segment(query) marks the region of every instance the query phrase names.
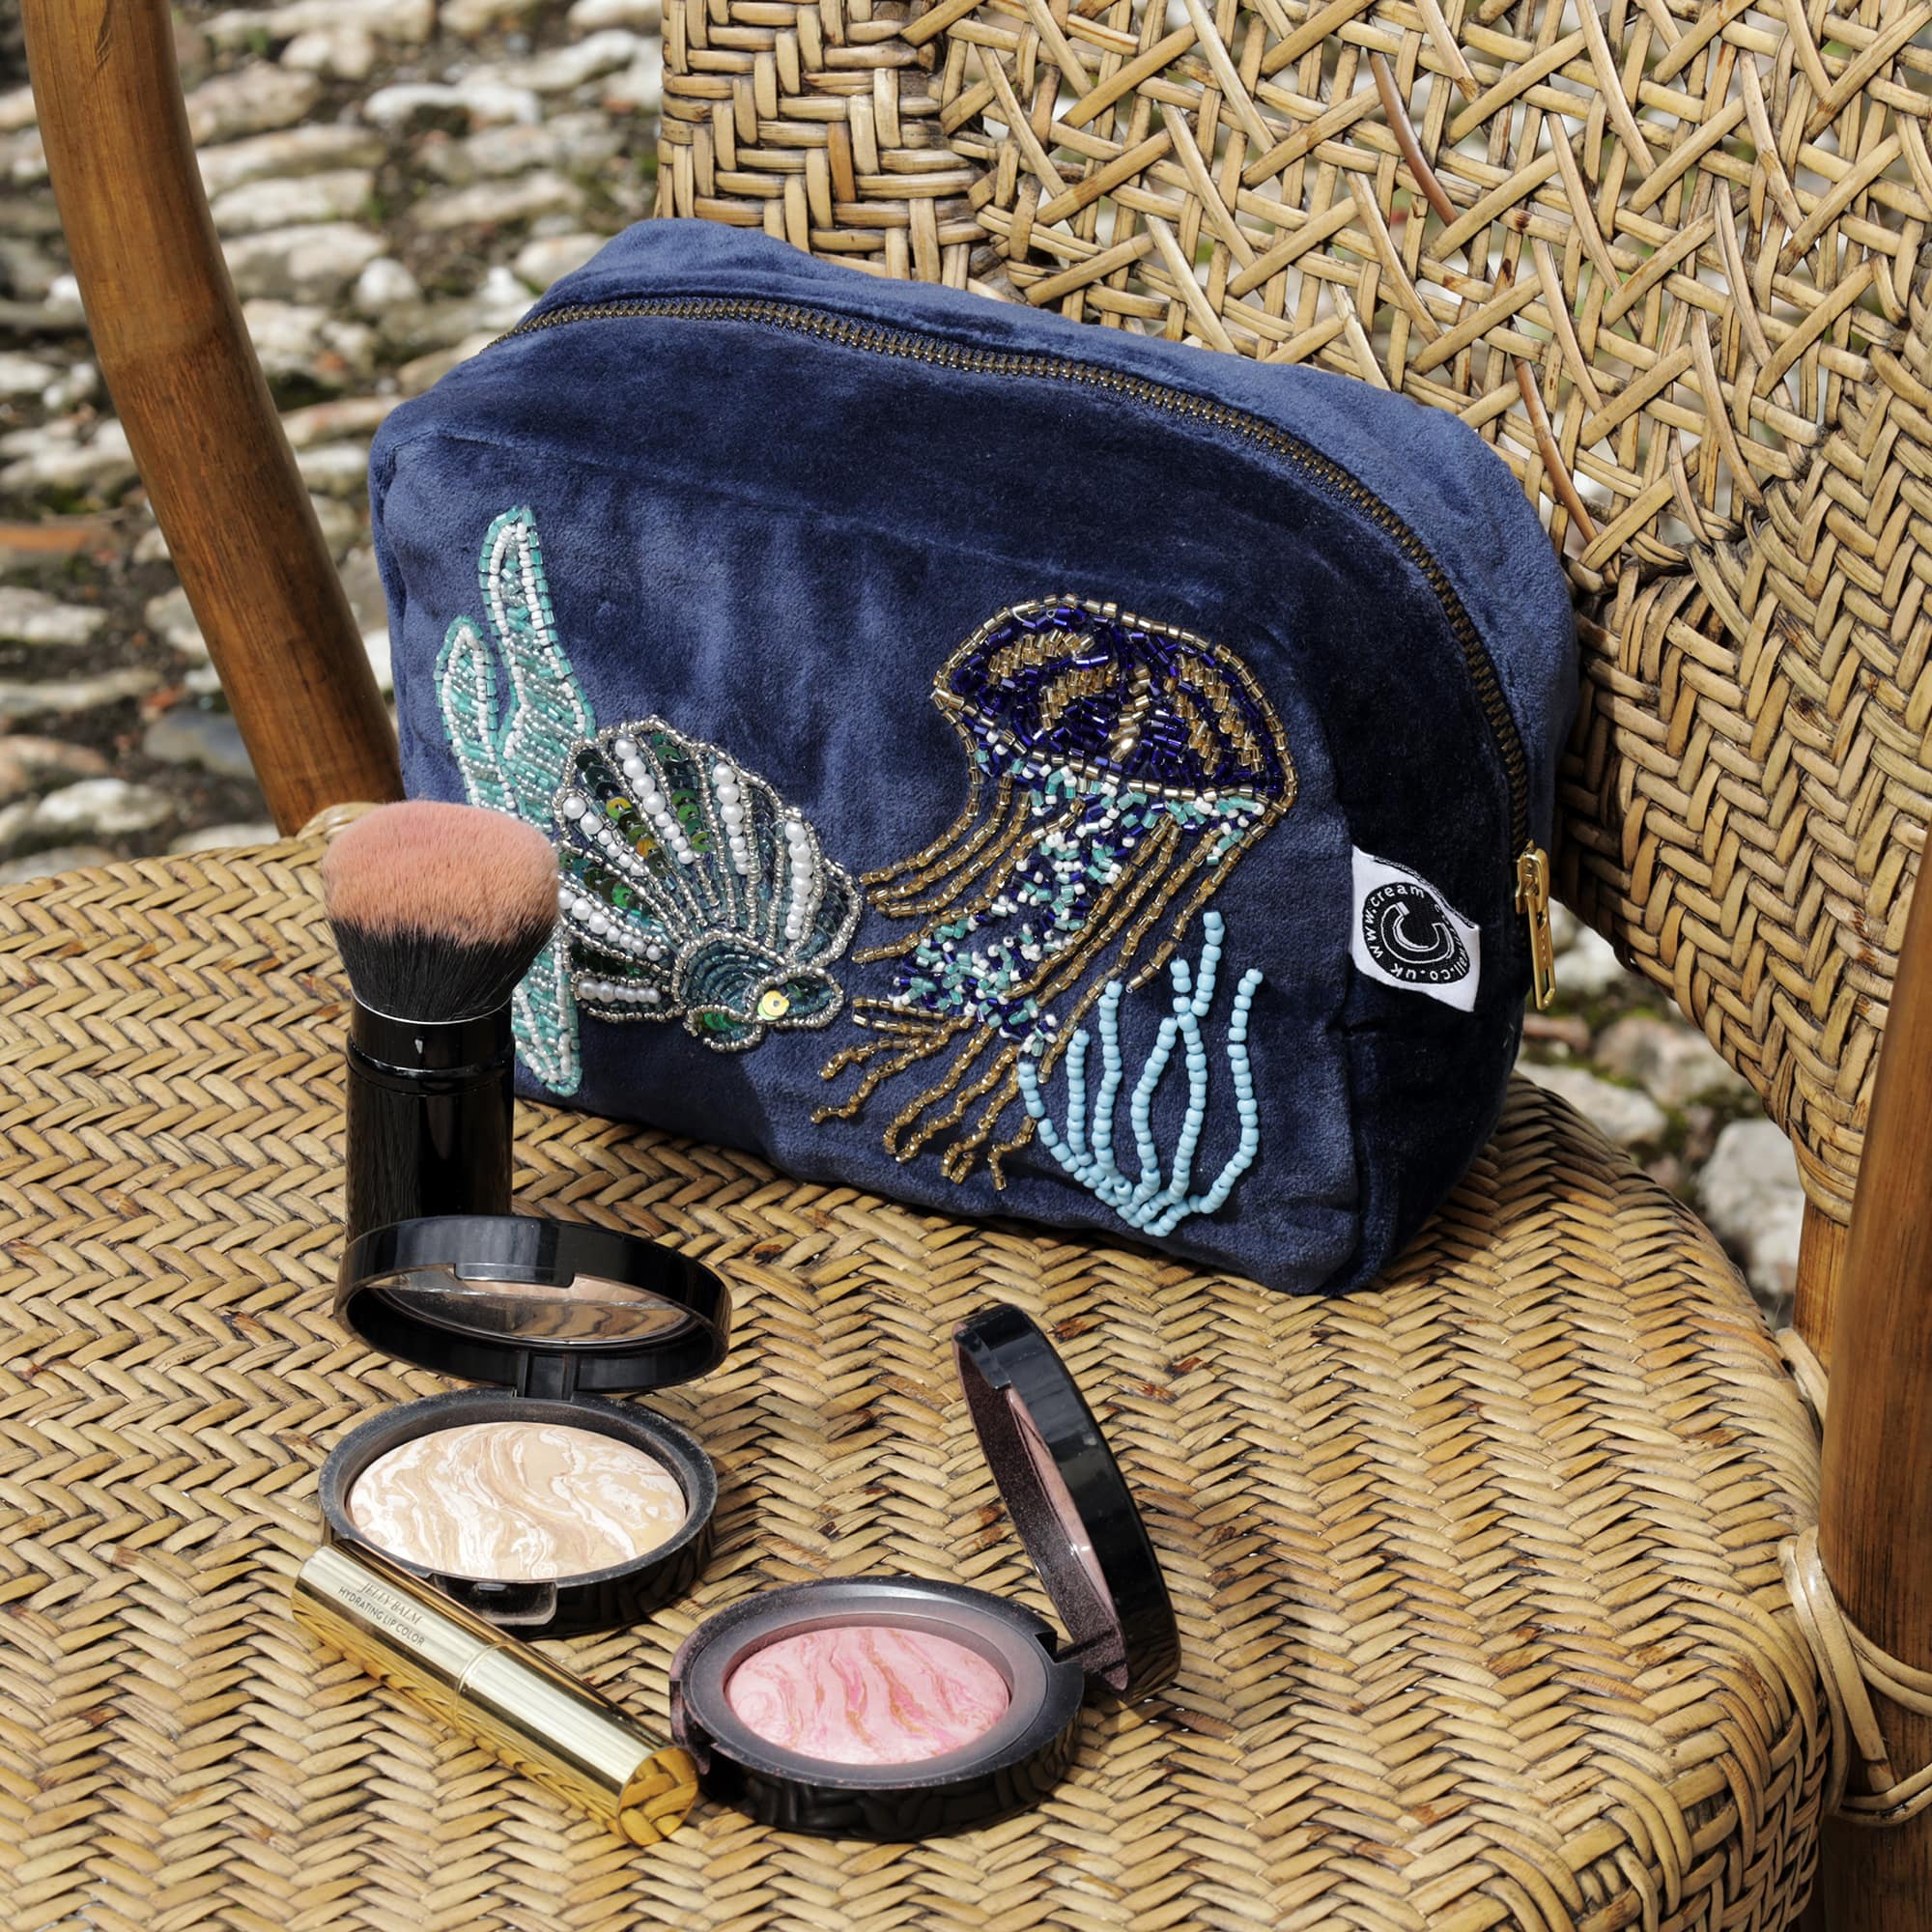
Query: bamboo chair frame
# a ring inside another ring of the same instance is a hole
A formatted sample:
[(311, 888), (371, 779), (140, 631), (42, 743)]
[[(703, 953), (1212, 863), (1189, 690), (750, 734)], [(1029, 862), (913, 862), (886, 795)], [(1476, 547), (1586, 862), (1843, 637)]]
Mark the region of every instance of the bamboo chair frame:
[[(399, 795), (396, 747), (355, 628), (241, 319), (199, 183), (162, 0), (23, 0), (32, 75), (56, 195), (104, 377), (279, 827), (293, 831), (328, 805)], [(979, 284), (1009, 298), (1100, 298), (1161, 242), (1154, 223), (1112, 284), (1083, 272), (1057, 289), (1023, 245), (1041, 200), (1010, 165), (1024, 115), (1005, 102), (1011, 139), (983, 131), (1006, 70), (988, 61), (978, 83), (965, 78), (965, 37), (940, 38), (969, 11), (951, 0), (903, 21), (853, 9), (847, 53), (876, 52), (867, 82), (820, 97), (857, 99), (849, 121), (816, 112), (818, 162), (784, 178), (729, 179), (727, 150), (802, 97), (799, 35), (778, 50), (724, 34), (697, 86), (692, 55), (733, 13), (723, 0), (668, 9), (671, 81), (662, 185), (667, 209), (753, 222), (879, 270)], [(1814, 1208), (1808, 1212), (1798, 1325), (1832, 1362), (1821, 1529), (1823, 1560), (1844, 1612), (1870, 1640), (1908, 1665), (1932, 1669), (1932, 1198), (1921, 1179), (1920, 1151), (1932, 1139), (1932, 906), (1915, 900), (1898, 960), (1848, 1229)], [(1823, 1886), (1834, 1927), (1888, 1932), (1919, 1928), (1932, 1880), (1932, 1817), (1896, 1833), (1833, 1832)], [(927, 128), (944, 123), (953, 146), (928, 160), (960, 173), (922, 191), (909, 175), (855, 178), (847, 126), (894, 130), (900, 106)], [(1639, 519), (1620, 544), (1591, 546), (1579, 581), (1602, 588), (1593, 615), (1613, 628), (1631, 622), (1637, 575), (1617, 570), (1659, 539)], [(1747, 575), (1765, 525), (1749, 515), (1678, 561), (1702, 583)], [(1467, 65), (1433, 2), (1392, 12), (1411, 79), (1418, 15), (1434, 71), (1473, 89)], [(1879, 1701), (1898, 1769), (1932, 1761), (1932, 1718)], [(1021, 15), (1065, 29), (1065, 8), (1003, 9), (991, 0), (980, 43), (1009, 47)], [(1863, 43), (1893, 54), (1919, 28), (1918, 14), (1879, 6)], [(1932, 410), (1932, 392), (1895, 357), (1873, 376), (1913, 407)], [(1415, 191), (1435, 200), (1412, 129), (1399, 113), (1390, 128)], [(1211, 303), (1173, 300), (1181, 327), (1234, 348)], [(958, 208), (940, 225), (938, 194), (957, 186), (985, 217), (969, 235)], [(1219, 247), (1208, 282), (1216, 302), (1227, 294), (1229, 259)], [(1389, 107), (1389, 63), (1370, 37), (1375, 83)], [(1545, 446), (1543, 478), (1560, 500), (1562, 463)], [(1346, 324), (1307, 349), (1359, 347)], [(1480, 332), (1508, 349), (1508, 314)], [(1862, 58), (1854, 80), (1869, 86), (1883, 60)], [(897, 215), (854, 215), (867, 196)], [(1833, 584), (1809, 585), (1821, 608), (1835, 603)]]

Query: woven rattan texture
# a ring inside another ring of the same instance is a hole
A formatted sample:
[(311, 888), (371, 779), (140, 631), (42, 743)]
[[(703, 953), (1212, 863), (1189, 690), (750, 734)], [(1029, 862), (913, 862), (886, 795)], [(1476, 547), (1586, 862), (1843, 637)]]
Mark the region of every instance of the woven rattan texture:
[(1930, 453), (1924, 312), (1911, 289), (1932, 216), (1932, 4), (1714, 6), (1709, 0), (670, 0), (659, 207), (767, 229), (817, 253), (1247, 355), (1313, 362), (1461, 412), (1510, 463), (1548, 519), (1590, 613), (1587, 696), (1562, 796), (1565, 894), (1705, 1030), (1797, 1141), (1812, 1198), (1846, 1220), (1877, 1038), (1928, 810), (1923, 533)]
[(1553, 1098), (1524, 1088), (1466, 1184), (1382, 1291), (1330, 1303), (1280, 1298), (1127, 1251), (928, 1218), (865, 1196), (779, 1180), (753, 1161), (551, 1111), (526, 1112), (521, 1190), (545, 1208), (659, 1235), (712, 1259), (740, 1295), (739, 1346), (723, 1372), (662, 1406), (696, 1428), (722, 1468), (721, 1550), (699, 1594), (648, 1628), (572, 1646), (579, 1669), (661, 1719), (668, 1652), (699, 1615), (767, 1581), (895, 1569), (973, 1582), (1043, 1605), (978, 1456), (949, 1364), (949, 1325), (991, 1297), (1015, 1299), (1048, 1323), (1095, 1404), (1147, 1510), (1183, 1624), (1184, 1673), (1161, 1704), (1089, 1712), (1075, 1773), (1038, 1812), (963, 1837), (898, 1849), (786, 1838), (708, 1805), (658, 1855), (631, 1852), (309, 1644), (287, 1616), (286, 1582), (316, 1534), (315, 1472), (329, 1443), (369, 1410), (437, 1386), (347, 1342), (328, 1315), (340, 1150), (341, 987), (315, 898), (313, 843), (68, 874), (0, 898), (0, 1922), (8, 1932), (1092, 1932), (1674, 1928), (1782, 1932), (1808, 1884), (1826, 1732), (1816, 1677), (1782, 1595), (1776, 1546), (1814, 1514), (1815, 1446), (1793, 1388), (1738, 1281), (1696, 1223)]

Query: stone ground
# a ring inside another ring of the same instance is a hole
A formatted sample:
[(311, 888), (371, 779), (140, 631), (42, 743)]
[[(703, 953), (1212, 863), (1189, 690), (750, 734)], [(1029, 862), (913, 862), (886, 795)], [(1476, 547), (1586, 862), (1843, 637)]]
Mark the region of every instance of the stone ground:
[[(386, 623), (367, 531), (364, 476), (368, 440), (388, 410), (514, 322), (538, 294), (651, 205), (661, 70), (657, 0), (302, 0), (262, 11), (190, 3), (177, 7), (177, 48), (205, 182), (258, 349), (379, 672), (386, 676)], [(25, 77), (16, 10), (0, 13), (0, 886), (74, 866), (270, 837), (259, 791), (95, 367), (61, 239)], [(1569, 1098), (1712, 1221), (1774, 1313), (1788, 1303), (1802, 1208), (1792, 1153), (1735, 1073), (1594, 935), (1559, 919), (1558, 1007), (1530, 1020), (1524, 1070)]]

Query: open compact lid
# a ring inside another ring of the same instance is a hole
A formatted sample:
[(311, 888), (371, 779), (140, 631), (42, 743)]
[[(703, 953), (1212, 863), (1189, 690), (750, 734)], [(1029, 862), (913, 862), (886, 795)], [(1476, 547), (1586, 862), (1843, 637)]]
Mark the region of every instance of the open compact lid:
[(1123, 1477), (1085, 1400), (1058, 1353), (1034, 1322), (1017, 1308), (1000, 1303), (971, 1318), (954, 1331), (955, 1355), (972, 1419), (1019, 1535), (1072, 1640), (1067, 1654), (1122, 1693), (1150, 1694), (1170, 1682), (1179, 1666), (1179, 1638), (1175, 1616), (1155, 1552)]
[(356, 1335), (392, 1356), (464, 1379), (505, 1386), (533, 1397), (644, 1390), (680, 1384), (706, 1374), (724, 1360), (729, 1341), (730, 1297), (724, 1280), (700, 1263), (656, 1243), (598, 1227), (523, 1216), (449, 1216), (414, 1219), (369, 1231), (355, 1240), (344, 1257), (336, 1300), (337, 1315)]

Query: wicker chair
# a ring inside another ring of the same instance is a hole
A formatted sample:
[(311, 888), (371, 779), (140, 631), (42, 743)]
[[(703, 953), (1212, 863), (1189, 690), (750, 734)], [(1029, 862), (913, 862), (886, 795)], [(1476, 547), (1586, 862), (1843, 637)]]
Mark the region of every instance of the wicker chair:
[[(894, 1849), (791, 1839), (709, 1809), (647, 1861), (307, 1646), (285, 1615), (285, 1580), (315, 1533), (314, 1474), (327, 1440), (363, 1406), (433, 1385), (352, 1347), (327, 1319), (339, 1160), (341, 989), (314, 900), (315, 830), (265, 850), (110, 867), (0, 897), (1, 1368), (0, 1912), (9, 1929), (343, 1927), (1024, 1928), (1777, 1932), (1798, 1920), (1819, 1858), (1837, 1928), (1922, 1928), (1932, 1837), (1820, 1825), (1905, 1812), (1932, 1743), (1932, 1213), (1914, 1158), (1932, 1128), (1932, 913), (1905, 922), (1932, 794), (1926, 521), (1932, 502), (1932, 304), (1918, 255), (1932, 221), (1924, 5), (1727, 7), (1378, 0), (690, 0), (668, 11), (663, 209), (757, 225), (876, 272), (922, 275), (1241, 353), (1311, 358), (1464, 413), (1545, 500), (1583, 599), (1587, 695), (1562, 784), (1566, 895), (1702, 1026), (1796, 1140), (1810, 1198), (1798, 1326), (1836, 1366), (1826, 1448), (1734, 1271), (1699, 1224), (1553, 1098), (1525, 1089), (1451, 1205), (1374, 1293), (1293, 1302), (1122, 1251), (937, 1218), (778, 1178), (746, 1157), (526, 1109), (519, 1183), (526, 1200), (702, 1250), (741, 1290), (743, 1347), (681, 1404), (722, 1462), (721, 1552), (697, 1598), (645, 1630), (574, 1646), (577, 1668), (660, 1713), (668, 1653), (698, 1614), (762, 1581), (897, 1567), (1029, 1590), (946, 1378), (943, 1336), (957, 1312), (1005, 1294), (1054, 1323), (1148, 1504), (1182, 1617), (1186, 1668), (1162, 1704), (1090, 1714), (1077, 1772), (1039, 1811), (965, 1838)], [(90, 9), (28, 0), (29, 43), (53, 177), (105, 373), (280, 824), (396, 788), (394, 751), (229, 293), (192, 167), (159, 0)]]

